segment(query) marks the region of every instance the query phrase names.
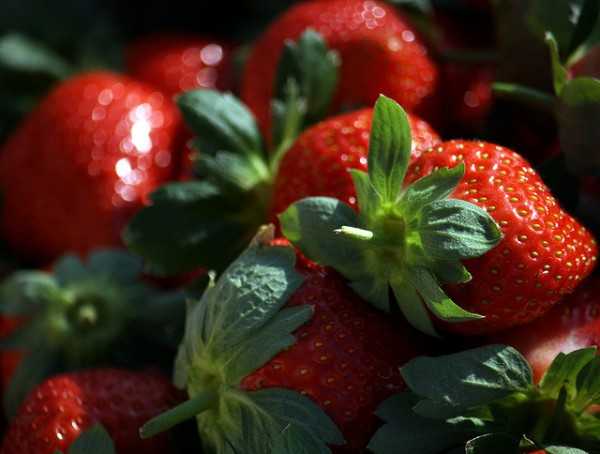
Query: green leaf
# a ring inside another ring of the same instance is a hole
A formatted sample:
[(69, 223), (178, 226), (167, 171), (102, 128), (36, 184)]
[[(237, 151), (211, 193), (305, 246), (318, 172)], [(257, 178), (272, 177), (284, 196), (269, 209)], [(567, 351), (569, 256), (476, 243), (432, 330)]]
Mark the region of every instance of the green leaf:
[(564, 446), (557, 446), (554, 445), (550, 446), (545, 446), (544, 449), (547, 454), (592, 454), (580, 449)]
[(61, 257), (53, 267), (53, 271), (54, 277), (60, 286), (73, 282), (87, 279), (91, 277), (88, 269), (77, 256), (68, 254)]
[(291, 205), (286, 211), (279, 215), (282, 231), (285, 237), (303, 252), (306, 256), (323, 265), (333, 267), (346, 277), (357, 276), (357, 272), (363, 259), (361, 250), (357, 242), (342, 235), (336, 235), (335, 230), (343, 226), (358, 226), (358, 216), (349, 206), (336, 199), (324, 197), (312, 197), (303, 199)]
[(110, 436), (101, 424), (96, 424), (81, 434), (72, 444), (69, 449), (68, 454), (116, 454), (116, 450), (113, 442)]
[(547, 32), (545, 36), (546, 42), (550, 50), (550, 54), (553, 74), (553, 82), (554, 90), (557, 95), (560, 95), (568, 79), (568, 72), (561, 62), (559, 52), (558, 45), (552, 33)]
[(260, 134), (254, 118), (247, 108), (231, 94), (218, 92), (211, 90), (203, 89), (185, 92), (178, 99), (178, 104), (185, 120), (188, 125), (196, 135), (196, 139), (202, 153), (214, 154), (218, 151), (226, 151), (241, 154), (257, 154), (261, 152), (262, 146)]
[(427, 306), (436, 317), (444, 321), (453, 323), (474, 320), (483, 319), (484, 317), (478, 314), (470, 312), (460, 307), (449, 298), (440, 287), (435, 278), (431, 275), (429, 271), (423, 268), (412, 268), (408, 277), (411, 284), (418, 292)]
[(507, 434), (501, 433), (489, 433), (474, 438), (468, 441), (466, 444), (465, 450), (466, 454), (518, 454), (521, 452), (519, 448), (519, 439)]
[(57, 79), (61, 79), (67, 77), (72, 70), (67, 62), (50, 49), (28, 37), (20, 34), (9, 34), (0, 37), (0, 68), (26, 73), (41, 73), (49, 75)]
[(361, 219), (368, 219), (374, 216), (378, 208), (381, 204), (381, 198), (374, 188), (370, 181), (368, 173), (357, 169), (350, 169), (349, 171), (352, 177), (357, 197), (358, 205), (360, 209), (360, 215)]
[(388, 278), (375, 275), (356, 280), (350, 283), (350, 287), (359, 295), (378, 309), (386, 312), (390, 312), (389, 291)]
[(433, 401), (446, 403), (457, 406), (469, 407), (484, 405), (507, 396), (515, 392), (525, 392), (532, 387), (532, 373), (528, 364), (521, 354), (511, 347), (499, 345), (491, 345), (435, 358), (427, 357), (420, 357), (411, 361), (400, 370), (409, 389), (419, 396)]
[(216, 154), (200, 153), (195, 165), (197, 173), (200, 178), (210, 182), (227, 194), (233, 197), (239, 197), (239, 192), (246, 192), (251, 190), (266, 179), (269, 171), (264, 161), (255, 157), (255, 155), (241, 155), (234, 153), (219, 150)]
[(439, 200), (447, 198), (455, 189), (463, 177), (465, 170), (464, 163), (451, 168), (442, 168), (420, 179), (408, 187), (402, 196), (400, 207), (409, 216), (421, 210), (426, 205)]
[(12, 376), (8, 387), (3, 397), (3, 402), (5, 414), (10, 421), (16, 414), (20, 404), (34, 387), (39, 384), (42, 380), (55, 370), (56, 366), (56, 354), (44, 345), (38, 344), (35, 348), (31, 348), (27, 355), (23, 357)]
[(600, 129), (596, 127), (600, 119), (600, 80), (582, 77), (571, 80), (566, 84), (561, 94), (557, 114), (561, 149), (565, 154), (567, 161), (570, 170), (577, 174), (593, 173), (600, 171), (600, 153), (597, 153), (597, 145), (600, 141)]
[(135, 282), (140, 276), (143, 270), (143, 264), (141, 259), (123, 250), (113, 249), (105, 249), (101, 250), (95, 250), (89, 257), (87, 264), (88, 269), (95, 277), (104, 276), (120, 283), (126, 284)]
[(577, 375), (576, 382), (576, 390), (577, 394), (575, 400), (571, 403), (580, 411), (584, 411), (591, 403), (600, 403), (600, 357), (596, 356), (582, 368)]
[(420, 331), (435, 337), (439, 336), (433, 325), (430, 316), (425, 307), (417, 291), (413, 286), (406, 282), (398, 282), (392, 281), (392, 288), (397, 302), (403, 314), (409, 323)]
[(242, 251), (260, 224), (261, 220), (246, 216), (240, 211), (239, 206), (253, 206), (241, 196), (235, 204), (224, 198), (215, 186), (205, 181), (199, 182), (172, 183), (161, 188), (151, 195), (152, 205), (141, 210), (132, 220), (123, 233), (123, 240), (130, 249), (147, 260), (151, 271), (158, 274), (174, 274), (191, 271), (201, 266), (222, 270), (238, 254)]
[(303, 123), (304, 127), (323, 119), (327, 113), (336, 90), (339, 76), (340, 59), (337, 52), (330, 50), (321, 35), (313, 30), (308, 29), (300, 37), (297, 42), (286, 41), (278, 66), (275, 93), (277, 99), (283, 100), (287, 98), (287, 88), (290, 79), (297, 85), (300, 101), (304, 106), (305, 117)]
[(457, 260), (481, 256), (497, 245), (502, 239), (501, 230), (492, 217), (484, 210), (470, 203), (455, 199), (447, 199), (430, 203), (422, 209), (420, 222), (418, 229), (426, 255), (435, 259), (450, 260)]
[(20, 271), (11, 275), (4, 280), (0, 287), (0, 312), (5, 315), (27, 315), (32, 313), (42, 307), (52, 299), (56, 294), (58, 290), (58, 286), (52, 275), (46, 272), (34, 271)]
[(561, 352), (556, 357), (540, 381), (540, 389), (545, 395), (556, 398), (563, 387), (566, 388), (569, 398), (572, 399), (577, 395), (577, 377), (580, 371), (594, 359), (596, 354), (596, 347), (577, 350), (567, 354)]
[(441, 421), (424, 418), (411, 412), (416, 399), (409, 393), (401, 393), (388, 399), (381, 404), (375, 413), (387, 423), (377, 431), (369, 443), (368, 449), (376, 454), (384, 454), (410, 452), (422, 454), (439, 454), (465, 442), (479, 433), (481, 429), (468, 424), (462, 424), (454, 425)]
[(382, 198), (383, 203), (394, 203), (399, 195), (407, 168), (411, 153), (411, 131), (407, 116), (403, 109), (394, 101), (381, 94), (375, 105), (371, 130), (368, 160), (368, 172), (372, 185)]

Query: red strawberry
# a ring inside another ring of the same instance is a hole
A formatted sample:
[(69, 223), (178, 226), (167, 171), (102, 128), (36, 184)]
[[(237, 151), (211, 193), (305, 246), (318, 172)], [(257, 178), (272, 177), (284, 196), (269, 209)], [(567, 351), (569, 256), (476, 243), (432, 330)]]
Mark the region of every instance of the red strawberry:
[(539, 381), (557, 355), (562, 352), (567, 353), (583, 348), (593, 346), (600, 347), (600, 279), (596, 277), (590, 277), (572, 294), (564, 298), (562, 302), (542, 317), (529, 324), (521, 326), (492, 337), (488, 340), (495, 343), (501, 343), (513, 346), (525, 356), (532, 367), (535, 381)]
[(451, 326), (458, 331), (471, 334), (496, 331), (533, 320), (546, 312), (566, 294), (571, 293), (581, 280), (590, 273), (596, 261), (597, 245), (590, 233), (572, 217), (563, 211), (541, 179), (525, 159), (515, 152), (497, 145), (481, 142), (449, 141), (430, 149), (409, 166), (406, 183), (411, 183), (439, 168), (455, 166), (461, 162), (465, 164), (465, 175), (453, 193), (453, 197), (471, 202), (485, 209), (499, 225), (504, 237), (497, 247), (480, 258), (465, 263), (473, 278), (471, 282), (448, 289), (448, 293), (467, 310), (486, 315), (486, 320)]
[(423, 113), (437, 82), (437, 69), (427, 54), (427, 50), (413, 27), (391, 7), (382, 2), (369, 0), (331, 0), (303, 2), (291, 8), (273, 23), (259, 39), (254, 48), (245, 68), (242, 84), (242, 98), (254, 113), (265, 136), (269, 136), (270, 114), (270, 101), (273, 96), (277, 64), (285, 42), (299, 37), (306, 29), (311, 28), (323, 36), (329, 47), (338, 51), (342, 61), (341, 75), (335, 106), (339, 107), (372, 104), (381, 92), (394, 98), (409, 110)]
[(590, 233), (560, 208), (541, 179), (523, 158), (511, 150), (484, 142), (450, 141), (433, 147), (412, 160), (410, 130), (407, 115), (397, 103), (383, 96), (375, 105), (368, 158), (368, 172), (352, 169), (352, 178), (355, 184), (358, 213), (336, 198), (310, 197), (293, 204), (279, 216), (283, 234), (310, 259), (339, 271), (359, 294), (380, 309), (389, 311), (395, 301), (412, 325), (429, 334), (436, 334), (431, 317), (444, 321), (447, 329), (465, 334), (488, 333), (531, 321), (549, 310), (563, 295), (571, 292), (592, 269), (596, 261), (597, 245)]
[(231, 59), (232, 49), (230, 45), (214, 40), (203, 37), (167, 34), (147, 36), (141, 38), (129, 45), (126, 51), (126, 62), (128, 73), (139, 80), (154, 86), (163, 91), (166, 95), (171, 97), (181, 92), (199, 88), (230, 90), (232, 86), (232, 63)]
[(142, 206), (149, 192), (173, 177), (179, 157), (176, 153), (181, 146), (179, 114), (170, 100), (152, 88), (123, 76), (102, 72), (81, 75), (66, 81), (53, 90), (12, 136), (0, 152), (0, 185), (3, 201), (1, 215), (2, 234), (12, 248), (35, 261), (50, 260), (69, 250), (84, 254), (95, 247), (120, 244), (120, 230), (132, 214)]
[(160, 413), (180, 400), (179, 394), (165, 378), (155, 374), (112, 369), (97, 369), (60, 375), (50, 378), (31, 392), (8, 429), (0, 450), (1, 454), (53, 454), (58, 450), (66, 452), (71, 443), (84, 431), (97, 423), (103, 424), (114, 441), (117, 451), (121, 453), (139, 452), (160, 454), (174, 452), (166, 435), (149, 441), (139, 439), (138, 429), (146, 420)]
[[(404, 388), (398, 367), (428, 347), (428, 341), (405, 325), (400, 328), (372, 309), (351, 291), (337, 273), (301, 259), (294, 270), (294, 253), (289, 247), (269, 246), (272, 234), (267, 230), (221, 277), (188, 314), (187, 330), (176, 364), (176, 381), (187, 390), (191, 400), (185, 405), (197, 408), (200, 435), (207, 447), (217, 450), (226, 440), (234, 450), (242, 446), (249, 452), (270, 452), (289, 428), (291, 440), (296, 442), (303, 437), (300, 423), (312, 431), (312, 426), (324, 411), (338, 427), (346, 441), (345, 447), (336, 448), (335, 452), (362, 452), (379, 423), (373, 412), (381, 400)], [(341, 440), (325, 417), (311, 446), (316, 450), (316, 442), (338, 445)], [(142, 434), (149, 435), (177, 421), (177, 408), (169, 418), (158, 418), (142, 429)], [(279, 421), (280, 411), (293, 408), (283, 422), (287, 430), (270, 432), (273, 421)], [(260, 413), (244, 413), (257, 406), (262, 407), (272, 421), (262, 421)], [(271, 406), (268, 402), (278, 403), (283, 395), (287, 403), (283, 407)], [(197, 330), (198, 317), (206, 317), (201, 331)], [(247, 358), (254, 348), (261, 348), (254, 358)], [(236, 338), (229, 341), (233, 328)], [(273, 313), (274, 305), (280, 308)], [(221, 403), (215, 408), (217, 398)]]
[[(315, 196), (323, 196), (334, 197), (347, 203), (351, 206), (356, 206), (356, 193), (349, 169), (366, 170), (373, 110), (369, 108), (346, 114), (339, 115), (323, 121), (305, 131), (297, 140), (281, 161), (274, 185), (272, 208), (272, 217), (281, 213), (292, 203), (306, 197)], [(411, 114), (409, 118), (413, 140), (412, 145), (412, 159), (419, 157), (423, 151), (439, 143), (440, 139), (437, 133), (426, 122)]]

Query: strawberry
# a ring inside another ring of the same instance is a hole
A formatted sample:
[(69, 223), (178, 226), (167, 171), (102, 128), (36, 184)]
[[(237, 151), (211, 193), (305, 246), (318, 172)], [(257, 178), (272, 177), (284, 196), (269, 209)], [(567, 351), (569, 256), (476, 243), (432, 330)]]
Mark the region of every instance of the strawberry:
[[(179, 102), (184, 118), (197, 135), (195, 143), (201, 151), (194, 166), (199, 180), (166, 185), (151, 196), (153, 204), (136, 215), (125, 231), (124, 238), (128, 246), (152, 264), (154, 270), (168, 274), (189, 271), (199, 266), (222, 270), (245, 246), (259, 226), (275, 217), (291, 203), (309, 195), (331, 195), (351, 203), (355, 196), (348, 169), (365, 169), (373, 109), (366, 109), (333, 117), (311, 127), (295, 142), (297, 129), (288, 127), (276, 152), (267, 152), (252, 114), (232, 96), (208, 90), (199, 90), (181, 95)], [(436, 132), (425, 122), (411, 114), (410, 123), (414, 139), (413, 156), (440, 141)], [(323, 50), (318, 40), (309, 32), (298, 45), (300, 49), (317, 47)], [(321, 52), (315, 60), (326, 59)]]
[(3, 201), (0, 214), (2, 235), (14, 250), (36, 262), (50, 261), (68, 250), (84, 254), (96, 247), (118, 245), (121, 229), (132, 214), (142, 206), (149, 192), (173, 177), (179, 159), (176, 153), (180, 147), (180, 121), (175, 106), (155, 89), (123, 76), (104, 72), (93, 72), (74, 77), (57, 86), (28, 117), (0, 151), (0, 185)]
[[(271, 213), (275, 216), (284, 211), (292, 203), (308, 196), (323, 196), (334, 197), (347, 203), (351, 206), (356, 206), (356, 194), (349, 169), (366, 170), (369, 145), (369, 137), (374, 110), (370, 108), (332, 117), (304, 131), (281, 161), (275, 180)], [(440, 139), (436, 132), (424, 121), (411, 114), (409, 120), (413, 139), (410, 159), (416, 159), (425, 150), (439, 143)]]
[(560, 208), (541, 179), (523, 158), (511, 150), (484, 142), (451, 141), (435, 146), (410, 162), (411, 146), (410, 129), (404, 112), (396, 103), (382, 96), (376, 105), (371, 134), (367, 173), (357, 170), (351, 171), (356, 186), (359, 214), (339, 200), (322, 197), (307, 198), (290, 206), (280, 217), (283, 234), (309, 258), (323, 265), (332, 266), (345, 276), (360, 295), (382, 310), (390, 310), (390, 286), (403, 313), (412, 324), (427, 333), (436, 334), (429, 315), (445, 322), (444, 328), (464, 334), (490, 333), (533, 320), (549, 310), (565, 294), (570, 293), (591, 270), (596, 261), (597, 244), (588, 231)]
[(137, 79), (158, 88), (168, 96), (172, 97), (182, 92), (200, 88), (227, 90), (232, 88), (232, 47), (228, 44), (203, 37), (164, 34), (158, 35), (145, 36), (130, 44), (126, 50), (126, 64), (128, 73)]
[(569, 353), (582, 348), (600, 346), (600, 279), (596, 277), (590, 277), (572, 294), (564, 298), (562, 302), (550, 310), (547, 314), (531, 323), (498, 334), (489, 338), (490, 342), (501, 343), (513, 346), (525, 356), (532, 368), (534, 379), (537, 383), (548, 369), (553, 359), (560, 353)]
[[(154, 364), (159, 363), (163, 355), (170, 358), (180, 338), (172, 333), (182, 326), (185, 296), (181, 291), (161, 292), (143, 282), (142, 262), (139, 258), (118, 250), (95, 250), (85, 262), (72, 255), (65, 256), (55, 263), (52, 272), (40, 271), (19, 271), (5, 279), (0, 287), (0, 307), (3, 315), (0, 319), (0, 326), (4, 326), (0, 359), (2, 376), (1, 387), (4, 392), (4, 406), (8, 415), (12, 416), (20, 403), (32, 387), (54, 373), (102, 364), (146, 364), (149, 360)], [(151, 359), (143, 353), (152, 350)]]
[(380, 1), (364, 0), (342, 0), (320, 1), (306, 1), (294, 6), (273, 22), (256, 43), (245, 67), (242, 83), (242, 98), (254, 113), (263, 132), (267, 137), (270, 129), (270, 101), (273, 96), (276, 77), (275, 69), (286, 40), (294, 40), (305, 30), (310, 28), (321, 34), (330, 47), (338, 51), (342, 62), (340, 82), (334, 104), (336, 110), (344, 106), (371, 105), (381, 92), (394, 98), (410, 111), (415, 111), (425, 115), (430, 98), (437, 85), (437, 68), (428, 55), (428, 51), (415, 29), (391, 7)]
[(166, 436), (144, 441), (139, 438), (138, 429), (144, 421), (160, 413), (180, 400), (179, 394), (165, 378), (154, 373), (138, 372), (115, 369), (93, 369), (54, 376), (40, 385), (29, 394), (5, 435), (0, 452), (4, 454), (53, 454), (58, 450), (65, 452), (79, 435), (97, 422), (105, 426), (114, 441), (118, 453), (138, 452), (162, 454), (174, 452)]
[(303, 446), (309, 452), (325, 452), (325, 445), (345, 445), (334, 452), (362, 452), (379, 422), (372, 412), (380, 401), (404, 387), (397, 368), (427, 346), (427, 342), (407, 326), (398, 329), (385, 317), (375, 311), (353, 293), (337, 273), (302, 260), (294, 267), (294, 252), (290, 247), (270, 246), (273, 228), (264, 228), (252, 244), (209, 289), (198, 302), (193, 302), (188, 315), (186, 333), (176, 361), (175, 381), (178, 387), (186, 389), (190, 398), (188, 402), (147, 423), (142, 429), (142, 436), (150, 436), (185, 419), (196, 416), (200, 436), (209, 452), (275, 452), (277, 446)]
[(567, 354), (557, 354), (539, 383), (535, 383), (530, 366), (525, 358), (514, 348), (502, 345), (490, 345), (445, 356), (416, 358), (401, 368), (401, 373), (409, 389), (387, 400), (378, 408), (377, 413), (386, 423), (371, 440), (369, 447), (374, 454), (386, 454), (392, 452), (422, 452), (435, 453), (450, 452), (518, 454), (595, 453), (600, 450), (600, 430), (594, 408), (600, 394), (600, 357), (596, 353), (596, 348), (583, 348)]

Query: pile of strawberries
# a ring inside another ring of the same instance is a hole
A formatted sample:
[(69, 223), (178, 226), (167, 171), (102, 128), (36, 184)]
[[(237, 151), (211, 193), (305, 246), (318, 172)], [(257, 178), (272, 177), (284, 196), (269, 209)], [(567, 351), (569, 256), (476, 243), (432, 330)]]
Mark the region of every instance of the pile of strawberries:
[(15, 126), (0, 128), (0, 239), (3, 251), (0, 290), (0, 386), (3, 404), (1, 454), (263, 453), (560, 454), (600, 453), (600, 279), (594, 273), (599, 248), (593, 235), (600, 231), (600, 134), (600, 4), (595, 0), (546, 2), (539, 0), (453, 1), (309, 0), (295, 2), (247, 46), (200, 36), (161, 34), (142, 37), (123, 48), (124, 72), (99, 69), (80, 71), (26, 35), (0, 35), (0, 82), (42, 73), (52, 81), (29, 95)]

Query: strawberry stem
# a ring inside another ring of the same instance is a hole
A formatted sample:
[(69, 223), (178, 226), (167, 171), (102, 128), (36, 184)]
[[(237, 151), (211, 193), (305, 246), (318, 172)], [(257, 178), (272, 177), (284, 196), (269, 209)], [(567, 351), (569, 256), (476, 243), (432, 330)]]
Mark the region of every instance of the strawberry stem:
[(213, 407), (219, 396), (217, 392), (212, 390), (202, 392), (193, 398), (163, 413), (152, 419), (143, 425), (140, 430), (140, 437), (143, 439), (150, 438), (194, 417), (203, 412)]
[(501, 98), (511, 99), (519, 101), (536, 108), (554, 115), (555, 109), (555, 98), (551, 95), (538, 90), (515, 84), (500, 82), (496, 82), (491, 86), (495, 95)]
[(342, 226), (342, 227), (334, 230), (334, 233), (346, 236), (350, 238), (359, 240), (364, 241), (370, 241), (374, 235), (372, 231), (355, 227), (347, 226)]

